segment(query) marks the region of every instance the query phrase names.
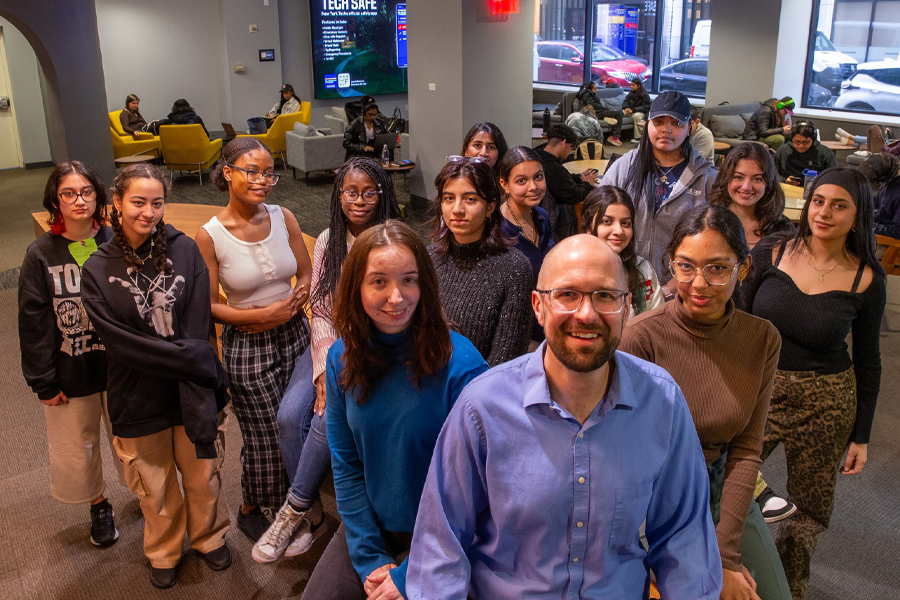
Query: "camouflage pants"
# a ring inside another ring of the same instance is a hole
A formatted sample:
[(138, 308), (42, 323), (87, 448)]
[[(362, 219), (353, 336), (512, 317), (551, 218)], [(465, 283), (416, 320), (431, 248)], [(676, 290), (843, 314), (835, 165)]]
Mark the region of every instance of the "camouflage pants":
[(787, 462), (787, 490), (789, 498), (799, 509), (793, 516), (782, 522), (775, 539), (794, 600), (803, 600), (808, 586), (811, 560), (819, 534), (827, 529), (832, 511), (837, 472), (853, 428), (856, 412), (856, 384), (853, 369), (838, 374), (818, 376), (815, 372), (777, 371), (768, 419), (765, 430), (762, 460), (766, 459), (779, 443), (784, 443)]

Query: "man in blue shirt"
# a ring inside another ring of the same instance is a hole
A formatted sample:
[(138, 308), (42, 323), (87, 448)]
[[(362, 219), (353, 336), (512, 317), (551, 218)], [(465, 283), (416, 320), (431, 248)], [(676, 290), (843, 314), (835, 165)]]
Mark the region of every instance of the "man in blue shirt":
[[(439, 437), (419, 507), (407, 574), (408, 599), (417, 600), (609, 598), (647, 599), (652, 568), (662, 598), (718, 600), (722, 582), (722, 568), (708, 504), (709, 480), (699, 441), (683, 395), (669, 374), (656, 366), (616, 350), (630, 304), (626, 275), (620, 259), (606, 244), (593, 236), (579, 235), (564, 240), (546, 256), (533, 297), (534, 310), (548, 337), (538, 351), (494, 368), (471, 382), (462, 392)], [(646, 521), (647, 551), (640, 542), (639, 527)]]

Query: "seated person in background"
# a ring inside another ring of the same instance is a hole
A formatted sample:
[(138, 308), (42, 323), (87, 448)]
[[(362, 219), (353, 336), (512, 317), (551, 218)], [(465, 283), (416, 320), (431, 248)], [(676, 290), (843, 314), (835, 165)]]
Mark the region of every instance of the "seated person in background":
[(278, 115), (299, 112), (301, 108), (300, 100), (295, 96), (294, 89), (291, 84), (284, 84), (280, 89), (281, 96), (280, 100), (274, 104), (271, 110), (265, 115), (268, 127), (271, 123)]
[(795, 107), (795, 101), (789, 96), (784, 96), (775, 107), (779, 109), (779, 106), (784, 109), (784, 124), (793, 127), (793, 114), (792, 112)]
[(778, 149), (785, 141), (785, 135), (791, 131), (791, 126), (784, 123), (785, 108), (777, 108), (779, 101), (775, 98), (770, 98), (762, 103), (758, 110), (749, 119), (743, 133), (743, 140), (759, 140), (774, 150)]
[(542, 205), (550, 216), (554, 240), (561, 240), (576, 233), (577, 224), (574, 205), (583, 201), (598, 180), (598, 170), (589, 168), (577, 175), (570, 173), (563, 165), (563, 160), (567, 159), (576, 144), (577, 136), (569, 126), (556, 124), (547, 131), (548, 143), (535, 149), (542, 161), (549, 193)]
[[(532, 297), (533, 310), (545, 329), (548, 341), (532, 353), (490, 370), (464, 388), (439, 434), (419, 506), (406, 576), (407, 598), (452, 600), (510, 598), (546, 599), (563, 597), (636, 599), (647, 598), (652, 568), (661, 597), (718, 600), (722, 584), (722, 568), (709, 506), (709, 479), (698, 437), (685, 399), (672, 377), (659, 367), (616, 350), (629, 310), (628, 282), (621, 261), (605, 242), (587, 234), (565, 239), (548, 254)], [(642, 546), (638, 532), (644, 521), (649, 552)]]
[(202, 120), (197, 114), (186, 99), (177, 99), (173, 105), (172, 110), (165, 119), (154, 121), (151, 125), (154, 134), (158, 135), (160, 125), (177, 125), (200, 124), (208, 138), (209, 134)]
[(600, 98), (596, 95), (597, 85), (595, 81), (591, 81), (582, 85), (577, 94), (576, 98), (579, 102), (581, 107), (588, 106), (592, 106), (597, 117), (602, 119), (612, 126), (612, 135), (607, 140), (610, 144), (621, 147), (622, 143), (620, 140), (622, 119), (624, 119), (624, 113), (608, 98)]
[(632, 116), (634, 123), (634, 138), (637, 139), (641, 137), (646, 119), (652, 101), (643, 86), (640, 78), (634, 78), (631, 82), (631, 89), (623, 101), (622, 106), (624, 116)]
[(139, 138), (141, 132), (148, 132), (148, 124), (139, 111), (139, 105), (140, 99), (134, 94), (129, 94), (126, 99), (126, 108), (121, 111), (120, 116), (120, 121), (123, 128), (126, 132), (132, 135), (135, 139)]
[(900, 177), (898, 177), (898, 169), (900, 162), (896, 156), (884, 153), (880, 153), (872, 156), (859, 166), (859, 170), (877, 191), (875, 202), (875, 234), (900, 239)]
[(374, 143), (376, 135), (387, 133), (384, 123), (377, 117), (379, 110), (377, 104), (371, 103), (365, 106), (362, 116), (358, 117), (351, 122), (344, 133), (343, 147), (346, 151), (345, 160), (353, 156), (367, 156), (377, 160), (381, 157), (375, 156)]
[(705, 158), (712, 163), (715, 163), (714, 142), (714, 137), (711, 131), (701, 123), (700, 115), (702, 111), (702, 107), (692, 106), (691, 111), (690, 134), (689, 141), (699, 155)]
[(775, 155), (775, 162), (778, 172), (779, 180), (794, 185), (802, 185), (804, 180), (803, 170), (811, 170), (820, 173), (826, 169), (837, 166), (837, 160), (834, 152), (820, 143), (817, 138), (817, 131), (811, 123), (802, 121), (792, 128), (792, 139), (778, 148)]
[(582, 107), (580, 111), (574, 112), (569, 115), (565, 121), (565, 125), (572, 129), (577, 135), (577, 143), (579, 144), (587, 139), (594, 139), (602, 143), (603, 141), (603, 132), (600, 123), (592, 106), (587, 105)]
[(868, 130), (866, 136), (854, 135), (841, 128), (836, 129), (835, 139), (847, 145), (861, 146), (866, 143), (866, 148), (871, 154), (888, 153), (896, 156), (900, 156), (900, 140), (893, 139), (891, 129), (886, 127), (883, 133), (879, 125), (871, 125)]
[(365, 95), (360, 98), (346, 103), (344, 107), (347, 120), (348, 123), (352, 123), (357, 118), (363, 115), (363, 109), (370, 104), (376, 104), (375, 98), (369, 95)]

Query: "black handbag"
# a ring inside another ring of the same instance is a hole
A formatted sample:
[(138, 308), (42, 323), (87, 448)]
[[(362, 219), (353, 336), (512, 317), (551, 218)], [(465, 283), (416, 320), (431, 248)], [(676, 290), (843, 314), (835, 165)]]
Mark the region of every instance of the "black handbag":
[(387, 132), (392, 133), (404, 133), (406, 130), (406, 120), (402, 118), (400, 107), (395, 107), (392, 117), (387, 120), (386, 124)]

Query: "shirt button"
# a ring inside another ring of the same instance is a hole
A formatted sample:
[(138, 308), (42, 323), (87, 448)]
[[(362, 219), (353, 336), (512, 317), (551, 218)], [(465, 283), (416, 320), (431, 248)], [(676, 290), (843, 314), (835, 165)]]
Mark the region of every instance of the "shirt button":
[(583, 477), (581, 477), (578, 479), (579, 483), (585, 483), (585, 478)]
[(577, 557), (576, 556), (573, 560), (573, 562), (579, 562), (579, 558)]
[(580, 521), (576, 523), (577, 527), (579, 528), (583, 527), (583, 522)]
[(579, 432), (578, 436), (579, 438), (583, 438), (584, 437), (584, 433), (583, 432)]

